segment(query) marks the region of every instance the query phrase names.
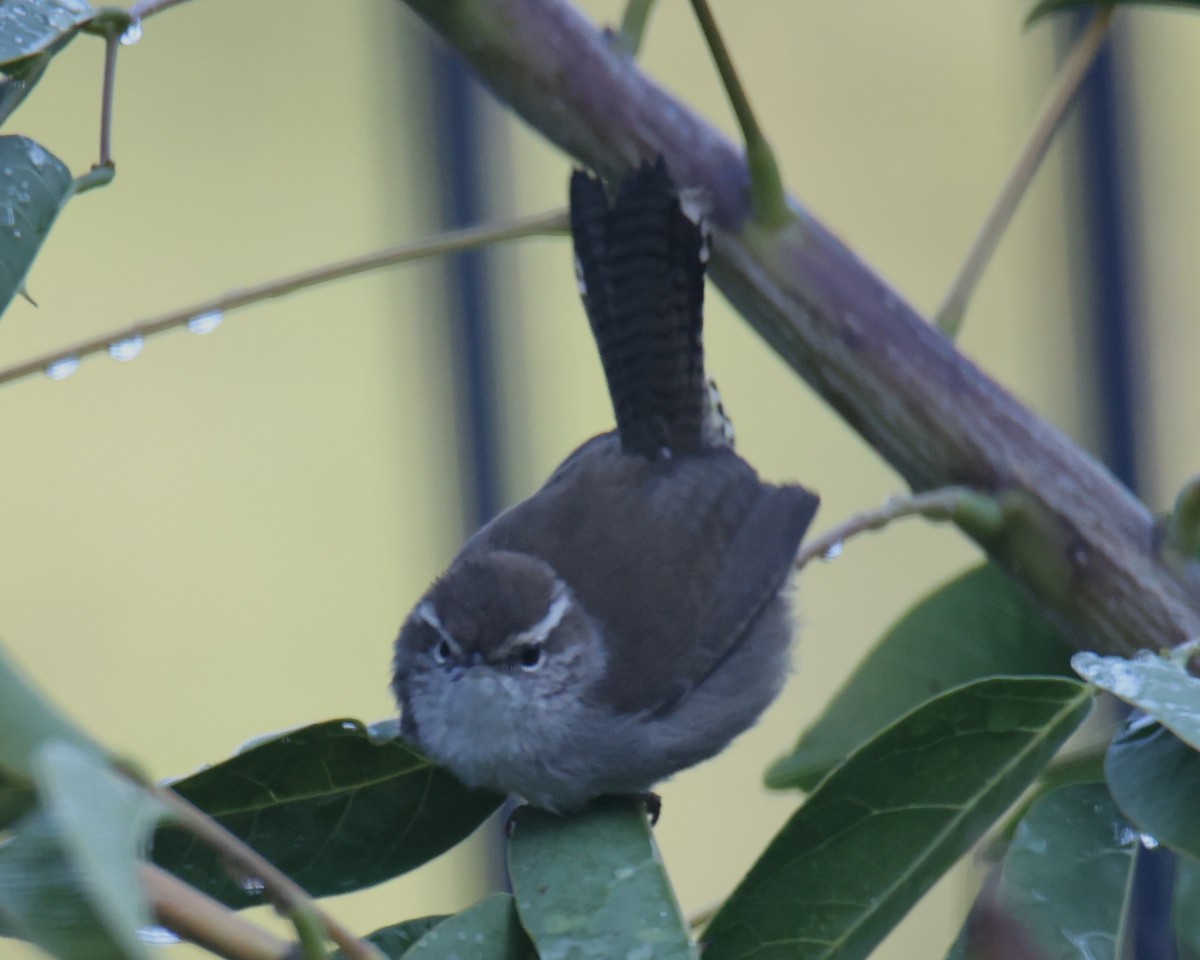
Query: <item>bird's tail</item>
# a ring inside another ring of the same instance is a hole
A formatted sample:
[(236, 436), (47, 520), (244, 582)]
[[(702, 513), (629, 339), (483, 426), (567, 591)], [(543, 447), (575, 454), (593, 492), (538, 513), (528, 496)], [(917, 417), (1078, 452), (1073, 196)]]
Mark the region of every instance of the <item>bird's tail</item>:
[(643, 164), (623, 181), (611, 206), (601, 181), (583, 171), (574, 172), (570, 186), (571, 225), (581, 292), (605, 372), (622, 446), (626, 451), (650, 458), (690, 453), (722, 443), (720, 425), (704, 372), (702, 322), (706, 244), (701, 226), (684, 214), (676, 187), (662, 160)]

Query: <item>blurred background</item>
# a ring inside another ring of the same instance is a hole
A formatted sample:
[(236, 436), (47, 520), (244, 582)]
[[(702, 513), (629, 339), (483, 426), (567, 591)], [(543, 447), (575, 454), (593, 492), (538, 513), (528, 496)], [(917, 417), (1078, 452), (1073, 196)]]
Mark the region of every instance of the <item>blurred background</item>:
[[(603, 381), (576, 292), (567, 239), (528, 240), (486, 255), (402, 267), (238, 312), (206, 338), (179, 331), (152, 340), (132, 363), (93, 358), (63, 383), (35, 377), (0, 389), (0, 639), (40, 686), (95, 735), (163, 777), (185, 774), (261, 734), (335, 716), (378, 720), (394, 710), (387, 689), (390, 645), (402, 617), (482, 517), (530, 493), (578, 442), (612, 424)], [(69, 203), (27, 281), (38, 308), (18, 300), (0, 323), (0, 366), (250, 283), (467, 223), (562, 206), (571, 161), (505, 113), (442, 56), (426, 27), (397, 0), (329, 4), (315, 0), (196, 0), (155, 17), (119, 61), (114, 139), (116, 183)], [(1200, 232), (1200, 143), (1193, 110), (1200, 18), (1141, 10), (1118, 21), (1115, 49), (1085, 123), (1056, 145), (969, 310), (962, 348), (1027, 403), (1105, 457), (1160, 510), (1196, 466), (1195, 385)], [(929, 0), (916, 4), (714, 0), (715, 11), (793, 192), (924, 312), (939, 304), (1036, 111), (1070, 28), (1062, 22), (1021, 29), (1028, 2)], [(952, 529), (910, 523), (851, 544), (837, 561), (808, 568), (800, 583), (803, 628), (791, 684), (763, 721), (722, 756), (665, 784), (658, 838), (686, 912), (724, 896), (798, 803), (761, 787), (761, 771), (795, 739), (882, 630), (920, 596), (979, 558)], [(902, 490), (902, 483), (756, 338), (710, 286), (706, 345), (743, 453), (769, 480), (798, 480), (822, 493), (821, 530)], [(42, 142), (81, 173), (96, 159), (102, 44), (83, 37), (69, 47), (9, 126)], [(460, 908), (482, 895), (497, 839), (487, 832), (416, 874), (329, 905), (348, 925), (364, 932), (399, 919)], [(641, 58), (657, 80), (732, 134), (733, 119), (685, 2), (664, 0), (653, 18)], [(881, 957), (936, 955), (953, 938), (973, 891), (969, 864), (950, 875), (885, 944)], [(586, 11), (603, 25), (620, 20), (618, 0), (586, 0)], [(27, 948), (1, 942), (0, 957), (24, 957)]]

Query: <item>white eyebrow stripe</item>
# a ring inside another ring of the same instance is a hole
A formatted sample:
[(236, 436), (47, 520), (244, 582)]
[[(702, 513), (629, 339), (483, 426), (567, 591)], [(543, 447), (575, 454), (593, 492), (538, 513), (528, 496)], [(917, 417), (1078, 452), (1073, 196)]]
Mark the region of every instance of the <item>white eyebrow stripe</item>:
[(561, 622), (572, 602), (569, 593), (565, 590), (557, 592), (549, 606), (548, 611), (542, 619), (526, 630), (514, 635), (511, 639), (510, 644), (505, 644), (506, 648), (518, 646), (524, 644), (542, 644), (549, 635)]
[(436, 631), (439, 637), (449, 645), (453, 652), (457, 655), (462, 653), (462, 649), (446, 629), (442, 623), (436, 609), (430, 601), (426, 600), (417, 605), (413, 613), (413, 617), (424, 622)]

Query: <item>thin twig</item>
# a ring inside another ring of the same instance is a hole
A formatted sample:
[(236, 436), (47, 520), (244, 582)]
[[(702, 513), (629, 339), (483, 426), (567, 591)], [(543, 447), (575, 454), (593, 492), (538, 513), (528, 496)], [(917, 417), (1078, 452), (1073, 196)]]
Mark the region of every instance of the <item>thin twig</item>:
[(319, 920), (330, 938), (350, 960), (386, 960), (378, 948), (360, 939), (321, 909), (300, 886), (220, 824), (171, 789), (148, 784), (149, 789), (170, 809), (182, 827), (215, 850), (238, 871), (262, 882), (265, 893), (289, 915), (309, 914)]
[(141, 865), (141, 880), (157, 922), (176, 935), (228, 960), (282, 960), (292, 954), (292, 944), (251, 923), (238, 914), (162, 869), (149, 863)]
[(706, 0), (691, 0), (694, 11), (742, 131), (751, 181), (751, 208), (758, 222), (768, 228), (778, 228), (791, 221), (792, 217), (773, 152), (756, 118), (710, 9)]
[(141, 20), (158, 13), (166, 9), (186, 1), (184, 0), (142, 0), (129, 8), (129, 13), (135, 20)]
[(1001, 522), (999, 507), (991, 497), (975, 489), (967, 487), (946, 487), (937, 490), (913, 495), (900, 495), (891, 498), (879, 507), (853, 516), (820, 536), (802, 545), (795, 558), (795, 567), (798, 571), (815, 558), (837, 555), (846, 540), (861, 533), (880, 529), (897, 519), (917, 515), (936, 520), (959, 520), (968, 515), (976, 529), (985, 526), (998, 528)]
[(111, 151), (111, 130), (117, 57), (120, 46), (120, 36), (114, 31), (105, 36), (105, 53), (102, 92), (99, 167), (108, 167), (112, 166)]
[(266, 282), (172, 311), (38, 356), (0, 370), (0, 385), (41, 373), (61, 361), (77, 360), (106, 351), (111, 344), (137, 338), (145, 338), (180, 327), (199, 317), (218, 315), (315, 286), (382, 268), (432, 256), (470, 249), (486, 244), (525, 237), (563, 233), (567, 228), (567, 214), (563, 208), (514, 220), (450, 231), (418, 242), (402, 245)]
[(1054, 137), (1103, 45), (1114, 11), (1114, 6), (1102, 6), (1074, 44), (1062, 66), (1019, 155), (980, 230), (942, 305), (935, 315), (935, 324), (952, 339), (961, 327), (967, 304)]

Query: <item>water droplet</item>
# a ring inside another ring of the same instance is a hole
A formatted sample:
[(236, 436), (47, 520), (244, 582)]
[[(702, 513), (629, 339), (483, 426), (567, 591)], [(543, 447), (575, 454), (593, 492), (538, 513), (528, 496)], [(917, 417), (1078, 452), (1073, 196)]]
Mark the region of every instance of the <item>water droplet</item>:
[(137, 936), (139, 940), (146, 943), (162, 945), (174, 945), (182, 942), (180, 938), (163, 926), (150, 926), (138, 929)]
[(1140, 835), (1140, 840), (1142, 847), (1148, 850), (1156, 849), (1159, 845), (1159, 841), (1154, 837), (1144, 833)]
[(622, 880), (627, 879), (636, 873), (636, 868), (629, 866), (618, 867), (614, 872), (614, 877), (618, 880)]
[(40, 168), (44, 166), (48, 160), (48, 156), (45, 150), (38, 144), (31, 142), (26, 147), (28, 157), (30, 161), (35, 167)]
[(340, 727), (344, 730), (353, 731), (358, 729), (358, 725), (353, 721), (343, 721)]
[(217, 310), (200, 314), (188, 320), (186, 326), (189, 331), (198, 335), (204, 335), (213, 332), (224, 320), (224, 311)]
[(134, 45), (142, 38), (143, 32), (143, 27), (140, 18), (135, 18), (119, 38), (119, 43), (124, 46), (130, 46)]
[(11, 166), (5, 166), (3, 170), (4, 175), (9, 177), (13, 176), (13, 170)]
[(139, 334), (109, 344), (108, 349), (109, 355), (115, 360), (122, 362), (131, 361), (141, 353), (144, 345), (144, 337)]
[(79, 358), (74, 356), (69, 356), (53, 362), (46, 367), (44, 371), (46, 376), (53, 381), (60, 381), (65, 379), (75, 372), (78, 368), (80, 364)]
[(239, 884), (242, 890), (246, 893), (252, 895), (261, 895), (265, 889), (265, 883), (260, 877), (244, 877)]
[(19, 239), (22, 237), (22, 233), (20, 229), (13, 229), (12, 234), (14, 239)]
[(833, 544), (822, 553), (821, 559), (825, 561), (831, 561), (838, 558), (842, 553), (844, 548), (844, 544), (841, 540)]

